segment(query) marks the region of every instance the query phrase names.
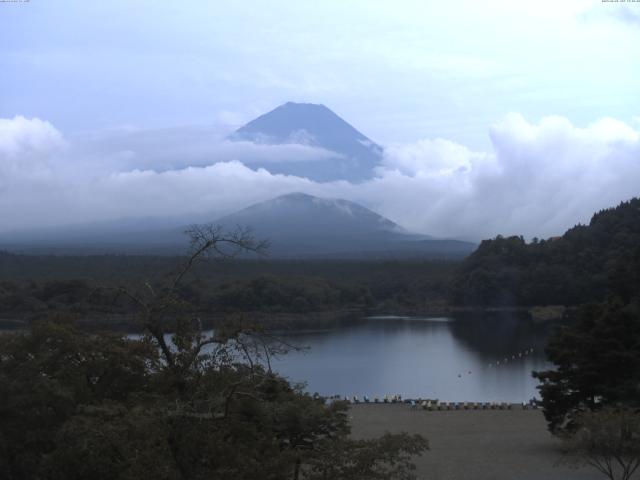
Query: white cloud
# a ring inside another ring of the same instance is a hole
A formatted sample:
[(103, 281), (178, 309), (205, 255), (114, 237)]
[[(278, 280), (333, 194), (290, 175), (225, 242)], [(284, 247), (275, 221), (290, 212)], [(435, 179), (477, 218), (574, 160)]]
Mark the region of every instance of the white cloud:
[(70, 155), (82, 164), (90, 164), (93, 170), (116, 171), (125, 171), (135, 169), (161, 171), (185, 168), (191, 166), (205, 166), (222, 161), (237, 160), (248, 165), (261, 165), (278, 163), (322, 161), (337, 155), (321, 148), (300, 144), (272, 145), (266, 144), (257, 144), (246, 141), (227, 141), (225, 129), (202, 127), (176, 127), (159, 129), (142, 129), (128, 128), (94, 132), (78, 136), (74, 140)]
[[(492, 152), (476, 152), (442, 137), (389, 146), (373, 180), (359, 184), (345, 182), (317, 183), (296, 176), (274, 175), (264, 169), (254, 170), (237, 159), (243, 155), (246, 161), (254, 155), (266, 158), (290, 155), (291, 161), (308, 152), (307, 147), (299, 146), (300, 150), (212, 141), (208, 130), (138, 132), (134, 134), (69, 141), (67, 148), (61, 134), (46, 122), (21, 118), (0, 121), (0, 212), (4, 229), (132, 216), (185, 216), (206, 214), (211, 218), (287, 192), (302, 191), (319, 196), (345, 198), (360, 202), (408, 228), (439, 236), (479, 239), (502, 234), (522, 234), (529, 237), (557, 235), (578, 222), (587, 222), (593, 212), (640, 194), (640, 130), (615, 119), (605, 118), (579, 128), (563, 117), (549, 116), (533, 124), (518, 114), (509, 114), (489, 128)], [(322, 152), (312, 152), (316, 161), (322, 161)]]
[(449, 140), (438, 138), (420, 140), (411, 144), (404, 144), (392, 145), (386, 148), (382, 164), (378, 171), (382, 176), (388, 170), (394, 170), (407, 175), (419, 177), (428, 177), (449, 176), (469, 170), (473, 163), (481, 162), (489, 157), (485, 154), (472, 152), (465, 147)]
[(355, 196), (408, 228), (441, 236), (484, 238), (502, 234), (523, 234), (528, 237), (557, 235), (579, 222), (587, 222), (595, 211), (640, 194), (640, 132), (617, 120), (605, 118), (580, 129), (563, 117), (547, 117), (534, 124), (517, 114), (509, 114), (490, 128), (493, 153), (478, 153), (446, 140), (424, 140), (387, 150), (382, 168), (378, 169), (379, 178), (353, 192)]
[(36, 118), (32, 119), (27, 119), (21, 116), (17, 116), (12, 119), (0, 119), (0, 155), (3, 159), (29, 156), (35, 154), (41, 154), (49, 152), (64, 145), (61, 134), (49, 123)]
[(65, 147), (65, 143), (60, 133), (49, 123), (36, 118), (32, 119), (27, 119), (21, 116), (17, 116), (11, 119), (0, 119), (0, 192), (9, 189), (12, 183), (27, 175), (33, 180), (42, 179), (50, 174), (50, 156)]
[[(293, 190), (307, 187), (312, 182), (300, 178), (281, 175), (274, 175), (263, 169), (255, 171), (236, 161), (217, 163), (203, 167), (188, 167), (183, 169), (158, 172), (147, 170), (137, 170), (113, 174), (96, 180), (86, 187), (94, 194), (86, 214), (94, 210), (107, 211), (110, 216), (137, 215), (157, 215), (161, 212), (166, 215), (195, 214), (209, 213), (212, 217), (234, 210), (240, 206)], [(104, 202), (105, 198), (116, 197), (117, 202)]]

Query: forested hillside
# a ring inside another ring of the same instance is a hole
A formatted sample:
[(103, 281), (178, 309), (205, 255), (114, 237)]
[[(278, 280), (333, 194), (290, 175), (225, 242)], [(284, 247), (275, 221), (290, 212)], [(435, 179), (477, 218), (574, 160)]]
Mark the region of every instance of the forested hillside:
[(572, 305), (600, 301), (610, 295), (616, 295), (626, 304), (640, 289), (640, 198), (634, 198), (617, 206), (594, 214), (588, 225), (577, 225), (566, 232), (563, 236), (542, 240), (534, 239), (528, 243), (521, 237), (501, 237), (483, 241), (477, 250), (462, 263), (454, 279), (451, 290), (451, 298), (454, 304), (490, 306), (537, 305), (563, 304)]

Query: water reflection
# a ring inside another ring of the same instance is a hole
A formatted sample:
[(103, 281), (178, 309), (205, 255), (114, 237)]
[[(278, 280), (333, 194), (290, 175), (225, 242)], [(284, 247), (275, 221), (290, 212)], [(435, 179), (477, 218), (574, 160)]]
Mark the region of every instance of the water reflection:
[(518, 320), (500, 318), (480, 319), (378, 317), (320, 332), (287, 334), (288, 340), (311, 347), (308, 351), (290, 353), (273, 361), (274, 369), (294, 381), (307, 381), (307, 390), (327, 395), (371, 396), (400, 393), (405, 397), (430, 397), (450, 401), (502, 401), (521, 402), (537, 395), (536, 382), (531, 376), (531, 371), (549, 368), (544, 358), (543, 349), (549, 329)]

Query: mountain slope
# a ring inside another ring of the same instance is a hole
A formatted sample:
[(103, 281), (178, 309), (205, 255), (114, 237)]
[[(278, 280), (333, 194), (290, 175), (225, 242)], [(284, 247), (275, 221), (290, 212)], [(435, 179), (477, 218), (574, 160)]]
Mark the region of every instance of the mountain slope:
[(273, 162), (266, 164), (252, 164), (252, 166), (265, 168), (272, 172), (302, 176), (318, 181), (329, 181), (338, 180), (361, 181), (371, 177), (373, 169), (382, 156), (382, 148), (376, 144), (324, 105), (288, 102), (246, 124), (228, 138), (235, 141), (248, 141), (264, 144), (300, 144), (320, 148), (336, 154), (320, 160)]
[(472, 243), (449, 240), (435, 240), (425, 235), (412, 234), (390, 220), (356, 203), (339, 199), (324, 199), (301, 193), (293, 193), (253, 205), (231, 215), (221, 218), (217, 222), (229, 228), (239, 225), (250, 226), (254, 231), (256, 237), (269, 239), (271, 243), (270, 255), (277, 257), (333, 257), (356, 258), (406, 256), (459, 257), (470, 253), (475, 247)]
[[(250, 206), (213, 222), (232, 230), (238, 227), (250, 227), (257, 239), (268, 239), (272, 243), (267, 255), (274, 258), (417, 258), (463, 258), (476, 247), (472, 243), (449, 240), (436, 240), (424, 235), (412, 234), (390, 220), (356, 203), (345, 200), (320, 198), (300, 193), (292, 193)], [(0, 249), (22, 253), (49, 254), (175, 254), (184, 253), (188, 245), (188, 238), (183, 233), (189, 220), (184, 218), (180, 224), (176, 218), (168, 219), (126, 219), (4, 233), (0, 234)]]
[(314, 234), (322, 235), (326, 234), (350, 237), (364, 236), (384, 232), (404, 233), (404, 229), (390, 220), (356, 203), (345, 200), (320, 198), (302, 193), (292, 193), (253, 205), (219, 220), (223, 224), (235, 224), (250, 225), (256, 229), (281, 236), (283, 231), (287, 230), (287, 236), (296, 236)]

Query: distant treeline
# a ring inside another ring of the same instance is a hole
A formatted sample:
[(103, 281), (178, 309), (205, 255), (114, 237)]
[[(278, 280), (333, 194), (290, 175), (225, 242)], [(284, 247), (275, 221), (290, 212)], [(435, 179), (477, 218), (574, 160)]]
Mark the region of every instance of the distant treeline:
[(588, 225), (578, 225), (567, 231), (563, 236), (544, 240), (533, 239), (529, 244), (521, 237), (501, 237), (483, 241), (477, 250), (462, 263), (452, 283), (450, 298), (454, 304), (465, 305), (496, 306), (564, 304), (573, 305), (601, 301), (612, 295), (626, 303), (640, 291), (640, 199), (635, 198), (614, 208), (603, 210), (595, 214)]
[[(526, 242), (523, 237), (500, 237), (483, 241), (475, 252), (462, 262), (417, 260), (239, 260), (207, 259), (194, 268), (189, 279), (183, 286), (182, 296), (196, 311), (225, 313), (234, 312), (291, 313), (323, 312), (340, 309), (416, 310), (423, 311), (448, 304), (487, 307), (546, 305), (575, 305), (601, 301), (613, 295), (626, 304), (640, 289), (640, 199), (635, 198), (616, 207), (596, 213), (588, 225), (579, 225), (568, 230), (562, 237)], [(133, 289), (152, 287), (161, 288), (185, 259), (181, 257), (108, 255), (94, 256), (46, 256), (18, 255), (0, 252), (0, 318), (33, 318), (50, 312), (69, 311), (80, 314), (125, 314), (131, 311), (131, 301), (116, 292), (113, 287)]]
[[(212, 313), (258, 312), (267, 313), (303, 313), (350, 309), (397, 309), (402, 308), (421, 309), (445, 302), (452, 273), (457, 264), (452, 262), (430, 261), (384, 261), (220, 260), (208, 259), (199, 264), (181, 288), (180, 294), (193, 311)], [(0, 319), (33, 319), (60, 312), (89, 316), (114, 314), (125, 315), (134, 310), (131, 300), (117, 290), (121, 285), (132, 291), (162, 288), (184, 259), (179, 257), (123, 256), (31, 256), (0, 253)]]

